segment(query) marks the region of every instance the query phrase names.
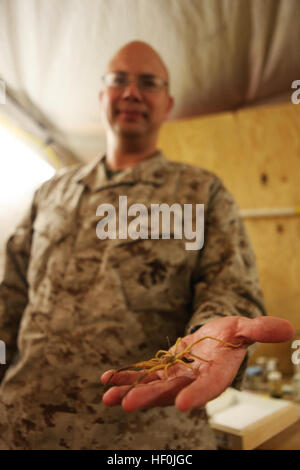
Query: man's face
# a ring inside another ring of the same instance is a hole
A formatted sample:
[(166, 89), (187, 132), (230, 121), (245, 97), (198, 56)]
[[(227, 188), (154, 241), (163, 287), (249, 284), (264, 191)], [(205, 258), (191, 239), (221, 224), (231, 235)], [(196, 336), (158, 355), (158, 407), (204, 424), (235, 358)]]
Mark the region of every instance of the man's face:
[[(162, 86), (159, 91), (144, 91), (140, 90), (136, 82), (132, 82), (125, 87), (119, 88), (104, 87), (99, 95), (102, 115), (106, 129), (111, 130), (115, 136), (142, 137), (156, 136), (162, 124), (167, 118), (170, 110), (173, 104), (173, 99), (168, 95), (167, 86)], [(166, 70), (158, 57), (150, 48), (132, 45), (124, 48), (112, 59), (107, 68), (107, 72), (120, 72), (128, 74), (130, 79), (135, 79), (141, 75), (150, 74), (167, 81), (168, 78)]]

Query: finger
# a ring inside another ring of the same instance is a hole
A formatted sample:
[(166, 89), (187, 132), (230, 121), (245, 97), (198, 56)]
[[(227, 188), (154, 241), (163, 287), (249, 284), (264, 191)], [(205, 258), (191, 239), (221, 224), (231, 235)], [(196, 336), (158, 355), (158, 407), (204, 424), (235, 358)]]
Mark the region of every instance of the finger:
[(253, 319), (241, 318), (239, 319), (238, 334), (245, 338), (248, 342), (260, 342), (265, 343), (270, 342), (274, 343), (287, 341), (293, 338), (295, 334), (294, 326), (287, 320), (275, 317), (269, 317), (260, 317)]
[[(114, 406), (120, 404), (127, 393), (134, 385), (135, 387), (136, 380), (134, 380), (131, 376), (129, 381), (127, 377), (121, 377), (127, 373), (122, 372), (120, 373), (116, 373), (117, 377), (115, 380), (117, 386), (111, 388), (103, 394), (102, 399), (103, 403), (107, 406)], [(152, 380), (157, 377), (155, 372), (143, 378), (141, 384), (149, 382), (152, 376)], [(135, 379), (137, 375), (141, 375), (138, 373), (131, 373), (131, 375), (135, 374)], [(110, 373), (112, 371), (108, 371), (104, 374)], [(126, 382), (122, 385), (121, 382)]]
[(116, 371), (112, 369), (110, 370), (108, 370), (103, 373), (100, 379), (103, 385), (104, 384), (105, 384), (112, 379), (113, 376)]
[(112, 384), (124, 384), (129, 383), (125, 381), (128, 380), (130, 384), (132, 379), (134, 381), (141, 375), (145, 372), (135, 371), (129, 371), (127, 370), (123, 372), (124, 371), (118, 371), (113, 369), (105, 371), (102, 375), (100, 380), (103, 384), (107, 384), (108, 381)]
[(145, 376), (142, 380), (142, 383), (146, 383), (159, 378), (156, 372), (149, 374), (145, 373), (145, 371), (126, 371), (118, 372), (114, 370), (109, 370), (103, 373), (101, 377), (101, 382), (107, 385), (111, 384), (118, 385), (128, 385), (133, 384), (137, 381), (142, 377)]
[(122, 407), (127, 412), (135, 411), (139, 409), (157, 406), (166, 406), (174, 404), (175, 398), (178, 393), (182, 388), (187, 386), (193, 380), (191, 377), (181, 376), (165, 381), (161, 380), (150, 384), (143, 384), (135, 387), (127, 394), (125, 396), (122, 401)]
[[(128, 391), (133, 390), (138, 387), (139, 387), (143, 386), (147, 388), (150, 387), (151, 390), (151, 388), (155, 382), (151, 383), (153, 384), (146, 385), (148, 384), (127, 385), (117, 386), (110, 388), (107, 392), (103, 394), (102, 400), (105, 405), (108, 406), (114, 406), (120, 404), (121, 404), (122, 400), (127, 396)], [(124, 411), (132, 411), (127, 409)], [(159, 380), (156, 382), (160, 382)]]
[(117, 386), (110, 388), (107, 392), (103, 394), (102, 399), (103, 404), (107, 406), (113, 406), (121, 404), (122, 400), (124, 396), (131, 386), (125, 385), (121, 386)]

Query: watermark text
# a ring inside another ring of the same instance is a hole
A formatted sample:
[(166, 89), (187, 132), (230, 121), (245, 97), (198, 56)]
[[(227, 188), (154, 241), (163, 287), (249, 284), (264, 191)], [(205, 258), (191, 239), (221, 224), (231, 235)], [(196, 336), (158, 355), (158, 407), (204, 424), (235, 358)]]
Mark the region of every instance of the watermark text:
[(6, 364), (6, 346), (4, 341), (0, 340), (0, 365), (2, 364)]
[(291, 96), (291, 100), (293, 104), (299, 104), (300, 102), (300, 80), (294, 80), (292, 83), (291, 88), (296, 89), (292, 94)]
[[(294, 340), (291, 346), (292, 349), (295, 349), (297, 350), (292, 353), (292, 355), (291, 359), (293, 364), (296, 365), (300, 364), (300, 340)], [(299, 348), (297, 349), (295, 348)]]
[[(202, 248), (204, 244), (204, 204), (195, 204), (195, 212), (193, 209), (193, 204), (184, 204), (183, 207), (179, 204), (175, 203), (170, 206), (166, 203), (158, 204), (151, 204), (150, 215), (147, 207), (143, 204), (133, 204), (128, 207), (127, 196), (119, 196), (119, 206), (118, 217), (114, 206), (108, 203), (99, 205), (96, 211), (96, 215), (103, 217), (97, 224), (96, 229), (97, 237), (102, 240), (109, 239), (125, 239), (130, 238), (134, 240), (141, 239), (170, 239), (172, 233), (172, 238), (179, 239), (193, 240), (195, 241), (185, 243), (185, 250), (198, 250)], [(135, 218), (129, 222), (128, 217)], [(173, 217), (173, 225), (171, 222), (171, 214)]]

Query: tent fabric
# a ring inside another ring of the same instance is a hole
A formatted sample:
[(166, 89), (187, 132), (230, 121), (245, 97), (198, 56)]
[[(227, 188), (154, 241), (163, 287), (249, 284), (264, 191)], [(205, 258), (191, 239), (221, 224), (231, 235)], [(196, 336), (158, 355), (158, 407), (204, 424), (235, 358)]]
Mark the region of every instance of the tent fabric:
[(5, 111), (4, 115), (0, 115), (0, 126), (4, 126), (12, 133), (26, 142), (27, 146), (31, 146), (39, 155), (43, 159), (56, 169), (80, 162), (80, 159), (76, 158), (76, 156), (66, 148), (61, 146), (51, 135), (48, 129), (39, 122), (33, 119), (28, 112), (23, 109), (21, 105), (17, 103), (5, 92)]
[[(0, 4), (0, 78), (4, 80), (10, 96), (51, 134), (51, 138), (83, 160), (88, 160), (105, 149), (105, 139), (100, 117), (98, 95), (101, 85), (101, 76), (109, 59), (119, 47), (132, 40), (145, 40), (160, 53), (169, 68), (171, 76), (171, 92), (175, 99), (175, 107), (169, 119), (176, 119), (236, 109), (255, 104), (290, 100), (292, 82), (300, 77), (299, 49), (300, 39), (300, 5), (299, 0), (94, 0), (2, 0)], [(0, 113), (6, 114), (5, 105), (0, 105)]]

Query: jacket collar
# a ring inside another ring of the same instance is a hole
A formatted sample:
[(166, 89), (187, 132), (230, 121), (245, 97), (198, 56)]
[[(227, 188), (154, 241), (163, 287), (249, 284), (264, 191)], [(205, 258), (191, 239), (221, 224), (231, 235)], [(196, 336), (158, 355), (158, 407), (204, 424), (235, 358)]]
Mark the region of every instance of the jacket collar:
[(168, 161), (159, 149), (154, 155), (143, 160), (134, 166), (126, 169), (108, 179), (106, 175), (104, 160), (105, 158), (105, 154), (97, 157), (89, 163), (79, 168), (75, 180), (78, 183), (82, 183), (88, 187), (92, 191), (96, 191), (110, 187), (126, 184), (134, 184), (140, 182), (157, 186), (161, 186), (166, 181)]

